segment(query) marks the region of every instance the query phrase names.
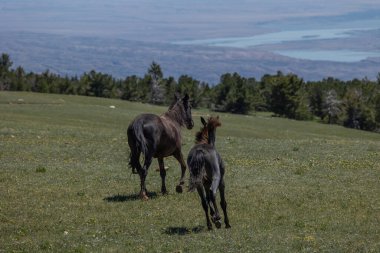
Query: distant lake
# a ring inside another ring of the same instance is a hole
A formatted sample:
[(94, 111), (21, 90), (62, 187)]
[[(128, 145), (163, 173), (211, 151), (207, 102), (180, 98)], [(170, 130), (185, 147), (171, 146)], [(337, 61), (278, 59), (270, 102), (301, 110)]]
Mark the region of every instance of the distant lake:
[(230, 47), (243, 48), (262, 45), (272, 44), (276, 44), (284, 42), (309, 40), (324, 39), (346, 38), (351, 36), (352, 29), (322, 29), (318, 30), (307, 30), (285, 31), (252, 36), (250, 37), (221, 38), (200, 40), (193, 40), (174, 42), (174, 44), (185, 45), (205, 45), (209, 46)]
[(380, 57), (380, 51), (368, 52), (364, 52), (348, 50), (277, 50), (279, 51), (274, 51), (275, 53), (286, 56), (294, 58), (312, 60), (328, 61), (345, 62), (357, 62), (366, 59), (370, 57)]
[[(248, 37), (222, 38), (199, 40), (179, 41), (173, 43), (180, 45), (200, 45), (222, 47), (226, 47), (245, 48), (263, 45), (276, 44), (285, 42), (315, 40), (334, 39), (351, 37), (354, 31), (359, 31), (370, 30), (368, 29), (320, 29), (316, 30), (307, 30), (285, 31), (265, 34)], [(380, 57), (380, 51), (360, 51), (360, 52), (348, 50), (306, 50), (285, 50), (273, 51), (275, 53), (295, 58), (313, 60), (321, 60), (345, 62), (355, 62), (363, 60), (369, 57)]]

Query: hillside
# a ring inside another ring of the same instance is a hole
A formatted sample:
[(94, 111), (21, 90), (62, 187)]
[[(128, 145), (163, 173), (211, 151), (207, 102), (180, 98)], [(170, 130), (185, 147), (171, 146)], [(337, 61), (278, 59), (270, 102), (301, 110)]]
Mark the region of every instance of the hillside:
[[(380, 167), (378, 160), (380, 153), (380, 135), (378, 134), (311, 122), (303, 122), (271, 117), (265, 114), (247, 116), (220, 114), (222, 125), (217, 132), (216, 146), (226, 163), (226, 190), (231, 229), (207, 231), (203, 211), (196, 193), (177, 194), (174, 189), (180, 174), (179, 165), (171, 158), (165, 160), (168, 168), (167, 185), (170, 194), (164, 197), (159, 193), (161, 180), (154, 160), (147, 178), (147, 187), (153, 197), (145, 203), (136, 198), (139, 188), (138, 176), (132, 175), (127, 165), (129, 151), (127, 143), (126, 128), (133, 117), (142, 112), (163, 113), (167, 108), (118, 100), (85, 97), (12, 92), (0, 92), (0, 190), (2, 198), (0, 203), (0, 251), (10, 252), (15, 251), (37, 252), (44, 251), (86, 252), (115, 251), (140, 252), (291, 252), (300, 251), (359, 252), (376, 252), (380, 250), (378, 229), (380, 201)], [(194, 110), (193, 117), (196, 125), (192, 131), (183, 130), (183, 150), (185, 157), (193, 144), (194, 134), (200, 128), (199, 115), (207, 116), (210, 111)]]

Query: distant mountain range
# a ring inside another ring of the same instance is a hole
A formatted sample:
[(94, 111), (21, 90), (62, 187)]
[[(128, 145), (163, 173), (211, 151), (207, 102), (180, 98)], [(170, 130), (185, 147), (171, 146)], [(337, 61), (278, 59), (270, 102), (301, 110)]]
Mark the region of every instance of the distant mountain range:
[[(164, 75), (177, 77), (186, 74), (199, 80), (214, 84), (218, 82), (221, 75), (228, 72), (237, 72), (243, 76), (260, 78), (262, 75), (275, 73), (279, 70), (285, 73), (292, 72), (308, 80), (318, 80), (331, 76), (345, 80), (365, 77), (375, 80), (380, 70), (380, 3), (372, 0), (346, 0), (343, 5), (340, 1), (320, 0), (311, 1), (295, 0), (276, 1), (240, 0), (233, 1), (221, 0), (204, 1), (200, 0), (189, 1), (167, 0), (157, 1), (141, 0), (110, 0), (106, 2), (101, 0), (65, 1), (36, 0), (32, 2), (27, 0), (2, 0), (0, 6), (0, 53), (8, 53), (16, 66), (21, 65), (28, 71), (41, 72), (47, 70), (64, 75), (80, 75), (93, 69), (121, 78), (132, 75), (143, 76), (153, 60), (159, 63), (164, 71)], [(278, 38), (277, 42), (256, 43), (252, 46), (238, 48), (229, 45), (223, 46), (211, 46), (206, 43), (194, 44), (174, 44), (180, 41), (204, 40), (246, 38), (254, 36), (263, 39), (269, 34), (291, 34), (297, 31), (319, 31), (323, 29), (342, 29), (347, 32), (341, 36), (331, 37), (318, 36), (311, 32), (307, 32), (297, 40)], [(346, 62), (339, 61), (336, 52), (343, 51), (367, 54), (372, 57), (358, 61)], [(331, 53), (328, 58), (337, 61), (315, 60), (306, 60), (302, 53), (310, 50), (316, 52)], [(297, 56), (297, 58), (288, 57), (283, 55)]]
[(153, 60), (161, 65), (165, 76), (179, 77), (180, 75), (187, 74), (199, 80), (214, 84), (218, 82), (221, 74), (229, 72), (237, 72), (243, 76), (259, 78), (265, 74), (272, 74), (279, 70), (285, 73), (290, 72), (297, 74), (307, 80), (318, 80), (331, 76), (344, 80), (367, 77), (374, 80), (380, 71), (380, 58), (375, 58), (353, 63), (302, 60), (283, 56), (272, 53), (264, 48), (260, 49), (252, 48), (245, 49), (199, 46), (183, 46), (166, 43), (153, 43), (115, 39), (95, 38), (32, 33), (8, 33), (2, 35), (0, 42), (0, 51), (10, 54), (15, 67), (20, 64), (28, 71), (41, 72), (47, 70), (63, 75), (80, 75), (93, 69), (102, 72), (121, 78), (131, 75), (143, 76)]

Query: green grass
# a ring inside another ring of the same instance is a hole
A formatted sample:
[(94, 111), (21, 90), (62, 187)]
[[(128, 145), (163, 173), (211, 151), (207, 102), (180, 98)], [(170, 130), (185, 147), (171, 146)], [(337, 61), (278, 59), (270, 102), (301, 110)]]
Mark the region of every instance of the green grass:
[[(175, 194), (175, 187), (180, 177), (180, 167), (172, 157), (165, 160), (168, 167), (167, 186), (170, 193), (166, 197), (160, 194), (160, 178), (156, 160), (152, 165), (147, 178), (147, 187), (154, 195), (147, 203), (136, 198), (140, 182), (127, 166), (129, 149), (127, 143), (126, 128), (133, 117), (143, 112), (163, 113), (167, 108), (117, 100), (27, 93), (0, 92), (0, 252), (289, 252), (380, 252), (380, 134), (371, 133), (310, 122), (302, 122), (270, 117), (264, 114), (245, 116), (221, 114), (222, 127), (218, 128), (216, 145), (226, 164), (226, 190), (231, 229), (207, 231), (203, 211), (196, 193)], [(207, 115), (209, 111), (194, 111), (195, 129), (183, 131), (185, 157), (193, 144), (194, 135), (200, 126), (199, 115)]]

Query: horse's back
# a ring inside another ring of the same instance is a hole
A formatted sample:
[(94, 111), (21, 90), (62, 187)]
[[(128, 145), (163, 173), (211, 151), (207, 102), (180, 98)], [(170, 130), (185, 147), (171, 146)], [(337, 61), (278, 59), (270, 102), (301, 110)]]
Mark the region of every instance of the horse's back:
[(181, 147), (181, 139), (180, 130), (176, 128), (175, 124), (169, 120), (161, 117), (154, 114), (141, 114), (136, 117), (131, 123), (128, 128), (128, 142), (136, 142), (139, 138), (140, 143), (144, 142), (147, 148), (151, 150), (153, 157), (166, 157), (171, 155), (177, 150)]
[(208, 144), (195, 144), (197, 145), (193, 146), (189, 153), (188, 158), (189, 161), (191, 158), (196, 152), (201, 151), (203, 155), (205, 162), (205, 164), (209, 166), (213, 165), (220, 166), (218, 165), (222, 162), (220, 156), (216, 149), (212, 145)]
[(152, 135), (155, 131), (154, 129), (160, 126), (160, 117), (154, 114), (140, 114), (131, 122), (128, 128), (128, 135), (133, 134), (133, 132), (142, 131), (145, 135), (150, 134), (151, 131)]
[[(146, 153), (154, 132), (154, 128), (159, 120), (158, 116), (154, 114), (140, 114), (132, 121), (128, 127), (127, 133), (128, 137), (128, 142), (132, 150), (136, 145), (141, 152)], [(150, 128), (150, 131), (146, 130)]]
[(130, 128), (134, 126), (139, 124), (143, 126), (145, 124), (153, 122), (157, 122), (159, 120), (159, 116), (158, 116), (154, 114), (141, 114), (137, 116), (136, 116), (130, 124), (129, 127)]

